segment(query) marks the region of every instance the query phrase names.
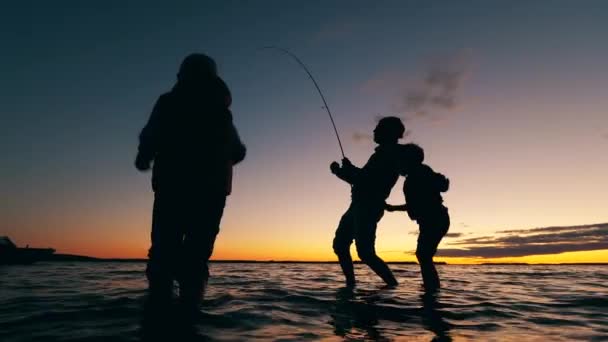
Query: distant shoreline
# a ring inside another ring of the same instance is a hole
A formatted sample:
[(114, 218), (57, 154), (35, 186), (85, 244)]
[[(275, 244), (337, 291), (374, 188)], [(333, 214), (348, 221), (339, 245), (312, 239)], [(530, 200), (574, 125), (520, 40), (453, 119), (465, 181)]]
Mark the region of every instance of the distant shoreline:
[[(124, 262), (147, 262), (148, 259), (144, 258), (98, 258), (85, 256), (65, 254), (55, 254), (40, 261), (45, 262)], [(337, 261), (306, 261), (284, 260), (270, 260), (266, 261), (258, 260), (210, 260), (211, 263), (241, 263), (264, 264), (337, 264)], [(455, 265), (478, 266), (493, 266), (510, 265), (514, 266), (541, 265), (589, 265), (593, 266), (608, 265), (608, 263), (495, 263), (489, 262), (473, 264), (465, 264), (441, 262), (435, 262), (439, 265)], [(411, 261), (389, 261), (388, 264), (403, 265), (417, 265), (417, 262)], [(360, 264), (360, 261), (355, 261), (356, 264)]]

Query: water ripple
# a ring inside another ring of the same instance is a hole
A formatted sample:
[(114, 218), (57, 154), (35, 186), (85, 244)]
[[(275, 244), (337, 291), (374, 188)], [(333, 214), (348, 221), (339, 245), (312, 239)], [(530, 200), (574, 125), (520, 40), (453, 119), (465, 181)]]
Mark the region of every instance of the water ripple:
[[(338, 266), (331, 264), (220, 264), (211, 265), (212, 276), (201, 315), (194, 328), (193, 336), (201, 340), (236, 341), (249, 340), (301, 341), (312, 340), (407, 340), (468, 341), (472, 340), (531, 341), (608, 340), (608, 268), (600, 266), (464, 266), (448, 265), (439, 267), (444, 287), (437, 297), (424, 296), (420, 289), (419, 271), (416, 265), (391, 265), (401, 285), (397, 289), (381, 290), (381, 282), (362, 265), (357, 265), (357, 276), (362, 283), (354, 292), (342, 288), (342, 277)], [(140, 341), (142, 334), (142, 320), (145, 292), (144, 263), (76, 263), (50, 263), (0, 268), (0, 341)]]

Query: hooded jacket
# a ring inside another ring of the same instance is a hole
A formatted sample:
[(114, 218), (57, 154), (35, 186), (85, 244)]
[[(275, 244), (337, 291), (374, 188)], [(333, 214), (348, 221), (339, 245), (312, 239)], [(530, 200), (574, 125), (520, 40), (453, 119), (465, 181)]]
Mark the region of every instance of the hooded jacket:
[(222, 193), (229, 188), (231, 166), (245, 159), (246, 150), (237, 133), (229, 107), (231, 103), (230, 91), (221, 78), (214, 76), (202, 80), (178, 82), (171, 91), (160, 96), (155, 105), (148, 121), (139, 136), (138, 158), (147, 161), (153, 161), (152, 189), (157, 192), (209, 191)]
[(441, 193), (446, 192), (449, 188), (449, 180), (443, 175), (434, 171), (427, 164), (421, 164), (409, 172), (405, 181), (403, 189), (406, 202), (408, 215), (413, 221), (426, 216), (435, 214), (439, 210), (446, 209), (443, 205), (443, 199)]

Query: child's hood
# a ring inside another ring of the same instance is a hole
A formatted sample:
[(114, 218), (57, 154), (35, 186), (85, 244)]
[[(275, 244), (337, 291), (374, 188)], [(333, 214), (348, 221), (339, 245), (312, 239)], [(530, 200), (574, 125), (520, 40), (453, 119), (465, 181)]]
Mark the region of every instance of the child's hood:
[(434, 173), (435, 183), (437, 187), (437, 188), (440, 192), (444, 192), (448, 191), (449, 187), (449, 179), (442, 174), (440, 173)]
[(435, 172), (432, 168), (427, 165), (423, 164), (422, 166), (422, 170), (426, 180), (427, 180), (429, 185), (434, 187), (438, 192), (444, 192), (448, 191), (449, 187), (449, 179), (441, 173)]

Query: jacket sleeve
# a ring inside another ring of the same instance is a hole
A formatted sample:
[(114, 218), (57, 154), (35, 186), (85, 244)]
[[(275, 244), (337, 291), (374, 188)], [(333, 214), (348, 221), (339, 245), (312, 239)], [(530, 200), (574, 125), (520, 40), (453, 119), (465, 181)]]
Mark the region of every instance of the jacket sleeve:
[(343, 166), (335, 173), (338, 178), (350, 184), (354, 184), (359, 175), (361, 171), (361, 169), (357, 167), (353, 166)]
[(159, 131), (161, 127), (161, 118), (163, 98), (162, 95), (157, 101), (153, 109), (148, 121), (140, 133), (139, 138), (138, 155), (138, 159), (142, 160), (149, 163), (154, 159), (158, 150), (160, 137)]
[(434, 175), (434, 179), (436, 187), (439, 192), (447, 192), (449, 188), (449, 179), (442, 174), (440, 173), (435, 173)]
[(245, 158), (246, 154), (246, 148), (241, 139), (231, 117), (228, 129), (229, 129), (228, 135), (229, 140), (230, 150), (230, 154), (233, 165), (241, 162)]
[(246, 147), (242, 142), (233, 121), (232, 113), (229, 109), (232, 103), (232, 95), (226, 83), (219, 77), (215, 78), (218, 83), (221, 103), (229, 119), (228, 132), (228, 136), (229, 152), (233, 165), (241, 162), (246, 157)]
[(246, 154), (246, 148), (244, 144), (243, 144), (233, 123), (231, 123), (230, 128), (231, 151), (232, 157), (233, 165), (241, 162), (245, 158)]

